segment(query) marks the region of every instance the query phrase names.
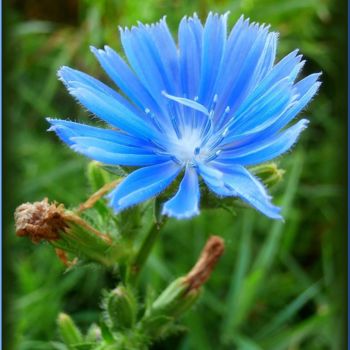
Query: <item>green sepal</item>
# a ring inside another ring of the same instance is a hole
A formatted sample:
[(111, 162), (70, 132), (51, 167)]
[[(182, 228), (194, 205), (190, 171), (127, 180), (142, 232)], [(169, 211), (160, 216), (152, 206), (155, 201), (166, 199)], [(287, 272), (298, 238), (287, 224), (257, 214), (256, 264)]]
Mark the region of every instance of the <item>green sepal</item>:
[(85, 262), (96, 262), (107, 267), (115, 266), (116, 263), (125, 263), (131, 254), (131, 251), (129, 245), (121, 240), (116, 241), (104, 233), (100, 232), (84, 220), (67, 210), (64, 217), (67, 226), (60, 234), (59, 239), (51, 241), (51, 244), (56, 248), (58, 248), (70, 253)]
[(127, 173), (121, 166), (115, 166), (101, 165), (101, 168), (105, 170), (107, 172), (111, 174), (116, 175), (119, 177), (124, 177), (128, 174)]

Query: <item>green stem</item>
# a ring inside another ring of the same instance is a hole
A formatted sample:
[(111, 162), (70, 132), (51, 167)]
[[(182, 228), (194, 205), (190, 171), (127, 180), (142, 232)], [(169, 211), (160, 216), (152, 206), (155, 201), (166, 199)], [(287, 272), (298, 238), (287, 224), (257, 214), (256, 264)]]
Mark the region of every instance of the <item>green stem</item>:
[(146, 236), (130, 267), (128, 278), (131, 283), (135, 282), (138, 275), (145, 263), (158, 237), (162, 227), (164, 226), (166, 220), (164, 217), (161, 222), (157, 222), (153, 224)]

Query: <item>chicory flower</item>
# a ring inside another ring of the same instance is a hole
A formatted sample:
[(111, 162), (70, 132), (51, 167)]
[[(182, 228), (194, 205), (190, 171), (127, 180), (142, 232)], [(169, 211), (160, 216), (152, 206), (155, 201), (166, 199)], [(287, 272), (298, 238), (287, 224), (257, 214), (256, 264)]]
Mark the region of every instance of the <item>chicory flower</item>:
[(120, 29), (121, 41), (127, 61), (107, 45), (102, 49), (90, 48), (102, 67), (120, 90), (118, 92), (85, 73), (66, 67), (61, 68), (58, 74), (70, 93), (87, 109), (106, 123), (110, 128), (100, 128), (64, 120), (48, 119), (57, 135), (74, 150), (92, 159), (110, 165), (130, 166), (137, 167), (109, 194), (110, 204), (117, 212), (151, 198), (163, 191), (183, 172), (183, 176), (176, 194), (164, 203), (162, 214), (178, 218), (188, 218), (198, 214), (200, 197), (199, 181), (203, 181), (210, 190), (219, 196), (231, 196), (240, 198), (270, 218), (281, 219), (280, 209), (271, 203), (271, 198), (261, 182), (248, 171), (247, 167), (272, 160), (289, 150), (307, 125), (308, 121), (303, 119), (292, 125), (290, 123), (312, 98), (319, 88), (319, 74), (312, 74), (298, 81), (296, 79), (304, 64), (297, 50), (292, 52), (275, 64), (275, 60), (278, 35), (265, 25), (259, 25), (241, 17), (231, 31), (227, 34), (227, 14), (221, 15), (210, 13), (203, 26), (196, 15), (183, 18), (179, 26), (178, 43), (174, 41), (164, 18), (155, 24), (145, 25), (141, 23), (131, 28)]

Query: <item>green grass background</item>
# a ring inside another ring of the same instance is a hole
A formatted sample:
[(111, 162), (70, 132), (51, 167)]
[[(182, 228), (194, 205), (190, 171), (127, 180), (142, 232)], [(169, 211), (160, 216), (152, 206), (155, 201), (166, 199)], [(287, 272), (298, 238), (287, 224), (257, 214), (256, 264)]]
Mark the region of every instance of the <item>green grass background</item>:
[(337, 1), (323, 0), (208, 0), (204, 1), (164, 0), (84, 0), (40, 1), (10, 1), (6, 9), (5, 52), (5, 145), (6, 149), (4, 170), (6, 174), (4, 210), (6, 244), (4, 253), (7, 272), (5, 282), (5, 322), (6, 349), (27, 350), (54, 349), (51, 342), (58, 339), (55, 323), (58, 311), (68, 312), (83, 329), (98, 318), (101, 287), (113, 287), (113, 278), (96, 267), (88, 267), (67, 273), (48, 244), (35, 245), (14, 236), (13, 211), (22, 202), (40, 200), (44, 197), (75, 206), (91, 193), (84, 173), (88, 160), (74, 153), (59, 142), (55, 135), (47, 132), (46, 116), (68, 118), (86, 122), (90, 117), (69, 96), (57, 79), (56, 72), (61, 65), (73, 66), (109, 82), (89, 51), (89, 45), (100, 47), (106, 44), (120, 50), (117, 25), (130, 26), (138, 21), (153, 22), (165, 15), (174, 35), (181, 17), (196, 11), (203, 20), (210, 10), (231, 12), (229, 22), (231, 27), (242, 13), (256, 21), (270, 23), (273, 29), (280, 32), (278, 58), (298, 47), (308, 60), (303, 74), (319, 71), (323, 72), (321, 92), (303, 114), (312, 121), (293, 152), (284, 156), (279, 165), (287, 170), (284, 180), (272, 190), (276, 203), (284, 207), (285, 223), (274, 222), (248, 209), (238, 211), (236, 216), (222, 210), (202, 213), (200, 217), (187, 221), (169, 221), (142, 275), (142, 286), (152, 285), (158, 292), (174, 278), (184, 274), (193, 264), (209, 234), (220, 234), (226, 239), (226, 251), (197, 306), (182, 321), (190, 330), (155, 345), (153, 349), (206, 350), (217, 349), (262, 350), (300, 350), (345, 349), (344, 337), (345, 243), (346, 230), (343, 226), (345, 205), (345, 161), (344, 156), (345, 140), (344, 83), (346, 72), (342, 58), (345, 35), (344, 11)]

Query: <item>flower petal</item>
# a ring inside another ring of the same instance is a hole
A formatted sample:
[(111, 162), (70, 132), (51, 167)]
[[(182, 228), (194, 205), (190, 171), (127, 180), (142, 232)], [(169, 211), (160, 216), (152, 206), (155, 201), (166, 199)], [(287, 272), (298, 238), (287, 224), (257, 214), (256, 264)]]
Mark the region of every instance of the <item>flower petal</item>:
[(144, 110), (148, 108), (158, 115), (162, 115), (162, 109), (157, 100), (154, 99), (149, 92), (143, 85), (137, 76), (132, 71), (128, 65), (119, 55), (119, 54), (109, 47), (105, 45), (104, 50), (92, 47), (90, 48), (104, 70), (118, 87), (137, 105)]
[(204, 28), (203, 34), (201, 74), (198, 97), (198, 101), (202, 104), (206, 105), (209, 109), (213, 96), (218, 92), (213, 91), (220, 67), (225, 48), (227, 29), (227, 17), (228, 13), (221, 15), (209, 13)]
[(208, 187), (212, 191), (219, 196), (234, 196), (234, 191), (231, 189), (225, 187), (225, 184), (223, 180), (224, 175), (222, 172), (215, 168), (210, 165), (204, 165), (202, 164), (199, 168), (198, 166), (199, 173)]
[(154, 145), (145, 142), (129, 135), (123, 134), (117, 131), (102, 129), (68, 121), (61, 120), (47, 119), (52, 125), (49, 131), (55, 131), (59, 137), (75, 151), (95, 160), (111, 165), (142, 166), (154, 164), (166, 161), (170, 159), (170, 155), (163, 155), (157, 154)]
[(276, 64), (256, 87), (252, 93), (248, 97), (249, 101), (253, 101), (258, 96), (262, 94), (271, 86), (275, 84), (279, 81), (287, 77), (293, 82), (301, 69), (304, 63), (300, 62), (302, 56), (297, 54), (299, 50), (295, 50), (287, 55)]
[(179, 67), (179, 62), (178, 51), (174, 40), (170, 32), (166, 22), (166, 17), (164, 16), (159, 22), (145, 27), (148, 32), (157, 49), (157, 51), (161, 53), (160, 56), (162, 62), (163, 68), (167, 76), (167, 78), (173, 88), (172, 93), (180, 94)]
[[(291, 105), (289, 110), (285, 112), (285, 113), (268, 128), (265, 130), (264, 135), (265, 138), (269, 137), (269, 136), (288, 125), (306, 106), (316, 94), (321, 84), (320, 82), (316, 82), (308, 90), (301, 94), (297, 101)], [(294, 86), (297, 88), (297, 85)]]
[(222, 172), (221, 172), (214, 168), (209, 165), (204, 165), (206, 164), (199, 163), (198, 165), (198, 169), (199, 173), (205, 181), (209, 183), (214, 187), (221, 187), (224, 185)]
[(303, 119), (285, 131), (270, 139), (262, 143), (257, 142), (232, 150), (221, 152), (216, 160), (227, 164), (232, 164), (253, 165), (269, 161), (279, 156), (290, 149), (294, 144), (302, 131), (307, 127), (308, 121), (309, 120)]
[(47, 121), (52, 125), (47, 131), (55, 131), (57, 135), (61, 138), (61, 140), (70, 145), (74, 143), (71, 139), (73, 137), (90, 137), (97, 138), (101, 140), (111, 141), (118, 144), (126, 146), (139, 147), (155, 147), (152, 143), (137, 138), (120, 132), (116, 130), (106, 129), (95, 127), (79, 123), (63, 120), (47, 118)]
[[(255, 128), (260, 129), (264, 127), (266, 123), (270, 124), (285, 111), (296, 98), (296, 89), (293, 89), (293, 83), (287, 78), (281, 80), (271, 87), (261, 96), (249, 104), (244, 102), (237, 112), (234, 116), (232, 125), (229, 127), (235, 132), (231, 134), (234, 139), (236, 139), (238, 134), (248, 131), (252, 132)], [(227, 138), (227, 142), (232, 141), (229, 134)]]
[(188, 18), (184, 17), (181, 21), (179, 28), (179, 51), (181, 83), (183, 96), (193, 99), (198, 95), (198, 91), (200, 78), (201, 64), (201, 57), (200, 53), (202, 49), (202, 36), (203, 28), (196, 14), (192, 17)]
[(93, 137), (79, 136), (75, 136), (70, 138), (74, 145), (81, 147), (86, 148), (90, 147), (99, 148), (107, 152), (125, 154), (136, 154), (143, 155), (141, 154), (155, 155), (156, 153), (154, 150), (148, 149), (145, 147), (136, 147), (127, 145), (123, 145), (118, 142), (114, 142), (113, 140), (104, 140), (97, 138)]
[(267, 216), (274, 219), (282, 219), (280, 213), (280, 209), (272, 204), (269, 196), (261, 182), (242, 166), (237, 164), (226, 166), (215, 164), (223, 173), (224, 177), (225, 187), (232, 190), (234, 196), (239, 196), (243, 200)]
[[(321, 84), (320, 82), (316, 82), (306, 91), (305, 85), (301, 86), (304, 90), (297, 100), (292, 103), (276, 118), (271, 118), (257, 127), (246, 131), (242, 133), (237, 133), (229, 135), (225, 140), (226, 144), (226, 148), (240, 147), (246, 145), (264, 142), (272, 137), (274, 137), (276, 133), (282, 129), (292, 121), (305, 107), (316, 94)], [(296, 83), (295, 88), (300, 92), (299, 88)], [(228, 145), (231, 141), (232, 145)]]
[(198, 176), (195, 169), (190, 167), (187, 167), (183, 178), (178, 191), (172, 198), (165, 203), (163, 209), (162, 214), (177, 218), (178, 219), (190, 218), (191, 217), (199, 214), (199, 205), (200, 193), (198, 180)]
[[(243, 20), (242, 16), (231, 32), (227, 41), (224, 58), (223, 58), (222, 69), (217, 80), (218, 84), (216, 88), (219, 96), (218, 103), (216, 110), (216, 118), (222, 118), (225, 109), (228, 107), (232, 110), (236, 110), (244, 99), (251, 91), (255, 89), (257, 83), (271, 69), (275, 54), (276, 40), (276, 33), (268, 33), (268, 28), (265, 26), (260, 26), (254, 23), (250, 24), (248, 20)], [(267, 65), (263, 66), (264, 61)]]
[(132, 27), (131, 31), (130, 29), (121, 30), (121, 41), (126, 55), (131, 66), (134, 70), (139, 78), (155, 100), (160, 101), (165, 98), (161, 95), (161, 91), (166, 90), (172, 92), (173, 88), (167, 78), (163, 64), (161, 60), (160, 54), (145, 27), (141, 23), (139, 27)]
[(118, 153), (107, 151), (102, 148), (91, 146), (86, 146), (76, 143), (70, 146), (73, 150), (86, 156), (94, 160), (110, 165), (135, 166), (144, 166), (156, 164), (167, 161), (172, 158), (168, 155), (146, 154), (136, 154)]
[(151, 198), (157, 195), (167, 187), (174, 180), (181, 170), (181, 167), (172, 161), (170, 161), (142, 168), (135, 171), (126, 177), (109, 195), (111, 205), (117, 213), (126, 208)]
[(112, 89), (98, 80), (89, 75), (85, 73), (71, 68), (66, 66), (64, 66), (59, 69), (58, 74), (59, 78), (66, 86), (69, 90), (71, 83), (75, 82), (79, 82), (83, 84), (92, 86), (100, 91), (105, 94), (109, 95), (115, 99), (126, 108), (132, 111), (135, 115), (141, 116), (143, 112), (138, 109), (122, 96)]
[(159, 140), (159, 135), (153, 127), (152, 129), (152, 124), (148, 124), (124, 106), (117, 100), (111, 96), (99, 90), (92, 85), (87, 85), (80, 82), (74, 82), (68, 82), (70, 95), (72, 95), (89, 110), (103, 120), (111, 125), (121, 129), (130, 134), (143, 139), (150, 140), (154, 139)]
[(239, 74), (231, 87), (229, 87), (230, 91), (227, 103), (231, 110), (236, 110), (240, 105), (249, 92), (255, 88), (256, 84), (256, 75), (261, 75), (259, 62), (264, 58), (262, 55), (268, 42), (273, 40), (267, 40), (272, 36), (274, 36), (274, 33), (268, 33), (267, 28), (262, 26), (259, 31), (256, 39), (250, 49), (248, 54), (244, 59), (244, 63), (239, 69)]

